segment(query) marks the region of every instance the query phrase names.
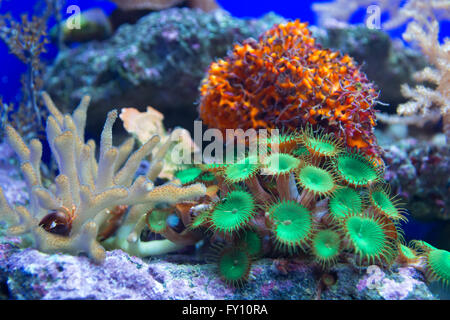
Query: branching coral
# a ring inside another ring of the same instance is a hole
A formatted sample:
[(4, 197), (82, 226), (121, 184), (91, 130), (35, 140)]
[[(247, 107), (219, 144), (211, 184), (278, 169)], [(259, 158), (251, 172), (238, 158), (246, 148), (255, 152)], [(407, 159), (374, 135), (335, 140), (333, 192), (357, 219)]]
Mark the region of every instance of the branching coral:
[(379, 154), (373, 131), (375, 124), (375, 111), (373, 106), (378, 95), (370, 82), (351, 58), (329, 50), (324, 50), (316, 44), (305, 24), (298, 21), (277, 25), (260, 37), (259, 42), (251, 39), (244, 41), (242, 45), (236, 45), (227, 57), (211, 64), (207, 77), (203, 81), (201, 87), (200, 116), (206, 125), (225, 131), (226, 129), (275, 128), (295, 129), (310, 124), (317, 128), (324, 128), (327, 133), (333, 133), (345, 141), (346, 146), (359, 148), (370, 154)]
[[(398, 106), (398, 113), (402, 115), (412, 115), (420, 113), (425, 117), (429, 117), (439, 113), (443, 116), (444, 130), (448, 142), (450, 142), (450, 38), (445, 38), (442, 44), (439, 41), (439, 23), (434, 14), (433, 8), (428, 1), (414, 1), (414, 6), (412, 6), (408, 12), (414, 20), (408, 24), (407, 30), (403, 35), (404, 40), (418, 45), (433, 67), (427, 67), (414, 75), (415, 80), (419, 82), (427, 82), (436, 85), (434, 89), (421, 85), (412, 88), (405, 83), (402, 87), (402, 94), (411, 100), (406, 103)], [(445, 2), (447, 15), (450, 11), (450, 2)], [(441, 2), (442, 8), (444, 10), (444, 2)]]
[(388, 20), (382, 23), (382, 28), (387, 30), (394, 29), (408, 22), (412, 17), (414, 11), (424, 3), (428, 3), (442, 20), (450, 18), (450, 14), (448, 10), (448, 1), (446, 0), (386, 0), (334, 0), (336, 1), (323, 3), (314, 3), (311, 8), (318, 16), (318, 23), (323, 26), (333, 26), (345, 24), (349, 21), (354, 13), (361, 8), (366, 8), (375, 4), (380, 9), (380, 13), (388, 13)]
[[(129, 212), (124, 221), (124, 227), (131, 235), (128, 239), (133, 254), (144, 255), (163, 252), (176, 246), (167, 240), (152, 245), (152, 251), (145, 248), (137, 239), (145, 225), (146, 213), (159, 205), (171, 204), (205, 195), (205, 188), (201, 183), (185, 187), (170, 183), (155, 187), (154, 182), (162, 167), (158, 165), (164, 155), (165, 145), (161, 147), (147, 173), (136, 177), (136, 173), (142, 159), (150, 154), (161, 138), (155, 135), (133, 153), (133, 145), (128, 140), (120, 147), (112, 147), (112, 128), (117, 116), (117, 111), (111, 111), (108, 115), (101, 136), (99, 150), (99, 160), (95, 158), (95, 143), (92, 139), (85, 143), (84, 133), (89, 97), (85, 97), (71, 115), (63, 115), (56, 107), (48, 95), (42, 95), (50, 114), (47, 121), (46, 134), (51, 151), (58, 165), (59, 173), (52, 185), (47, 188), (42, 183), (40, 170), (42, 146), (38, 139), (33, 139), (27, 146), (15, 129), (8, 125), (6, 129), (7, 140), (20, 158), (22, 171), (27, 183), (30, 199), (29, 207), (19, 206), (13, 209), (7, 202), (0, 189), (0, 217), (10, 223), (8, 234), (30, 237), (34, 247), (44, 252), (64, 252), (72, 254), (84, 253), (97, 262), (101, 262), (105, 256), (104, 249), (97, 239), (99, 228), (108, 221), (117, 206), (129, 206)], [(117, 243), (119, 248), (124, 243)]]

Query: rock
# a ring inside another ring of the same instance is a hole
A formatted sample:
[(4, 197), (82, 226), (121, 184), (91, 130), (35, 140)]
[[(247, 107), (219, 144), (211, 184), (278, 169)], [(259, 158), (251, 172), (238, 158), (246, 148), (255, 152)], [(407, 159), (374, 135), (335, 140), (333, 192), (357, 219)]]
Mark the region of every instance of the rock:
[(415, 219), (423, 221), (437, 221), (435, 220), (450, 222), (450, 150), (448, 146), (431, 142), (420, 141), (416, 139), (409, 138), (397, 141), (394, 145), (389, 146), (385, 148), (384, 160), (387, 166), (385, 178), (392, 188), (393, 192), (407, 201), (406, 206), (409, 212)]
[(353, 57), (358, 63), (362, 65), (362, 69), (371, 81), (375, 82), (381, 93), (379, 101), (389, 104), (390, 107), (378, 106), (379, 109), (391, 113), (396, 113), (396, 106), (400, 103), (406, 102), (400, 91), (401, 84), (406, 83), (413, 85), (412, 74), (426, 67), (426, 61), (420, 52), (405, 47), (400, 40), (392, 40), (388, 34), (380, 30), (370, 29), (364, 26), (356, 25), (351, 25), (341, 28), (336, 27), (323, 29), (312, 27), (313, 34), (324, 47), (340, 51)]
[(17, 158), (16, 159), (15, 154), (11, 147), (5, 142), (0, 142), (0, 188), (2, 188), (4, 194), (9, 203), (17, 205), (25, 205), (28, 201), (28, 193), (26, 188), (26, 184), (21, 175)]
[[(32, 249), (19, 249), (16, 242), (2, 240), (0, 244), (0, 288), (3, 288), (0, 297), (12, 299), (198, 299), (215, 299), (314, 299), (317, 294), (316, 270), (311, 266), (295, 260), (284, 265), (289, 269), (288, 273), (281, 272), (273, 259), (263, 259), (255, 262), (250, 279), (242, 288), (236, 289), (225, 284), (217, 275), (216, 265), (205, 263), (196, 256), (173, 255), (145, 260), (130, 256), (120, 250), (108, 251), (103, 265), (93, 264), (88, 258), (57, 254), (53, 255), (44, 254)], [(321, 299), (434, 299), (424, 282), (421, 274), (412, 268), (401, 268), (389, 273), (374, 266), (358, 271), (348, 265), (338, 264), (332, 270), (337, 276), (337, 283), (321, 293)]]
[(57, 104), (66, 111), (70, 111), (76, 106), (83, 95), (88, 94), (93, 96), (88, 117), (88, 131), (96, 135), (100, 132), (105, 114), (113, 108), (134, 107), (144, 110), (149, 105), (164, 113), (167, 129), (179, 124), (188, 129), (193, 129), (193, 121), (197, 116), (195, 102), (198, 96), (198, 87), (209, 65), (214, 59), (225, 56), (233, 44), (250, 37), (257, 37), (275, 23), (282, 21), (281, 17), (271, 14), (266, 15), (260, 19), (250, 20), (235, 18), (222, 9), (207, 13), (197, 9), (174, 8), (146, 15), (133, 25), (122, 25), (111, 38), (102, 42), (90, 42), (61, 52), (45, 77), (45, 87)]

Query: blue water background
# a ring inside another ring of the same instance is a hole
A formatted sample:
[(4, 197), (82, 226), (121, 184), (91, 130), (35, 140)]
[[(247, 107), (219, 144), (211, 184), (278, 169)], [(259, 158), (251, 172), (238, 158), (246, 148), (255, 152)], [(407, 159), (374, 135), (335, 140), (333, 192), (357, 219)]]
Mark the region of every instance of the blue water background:
[[(298, 19), (314, 24), (316, 23), (316, 16), (311, 9), (311, 4), (319, 2), (329, 2), (330, 0), (313, 1), (297, 0), (279, 0), (275, 1), (261, 0), (217, 0), (222, 7), (236, 17), (259, 17), (267, 13), (272, 11), (288, 19)], [(0, 95), (7, 102), (20, 100), (20, 77), (25, 71), (25, 66), (14, 56), (8, 53), (8, 49), (4, 43), (0, 40)], [(431, 235), (439, 233), (434, 231), (439, 227), (434, 223), (423, 224), (411, 220), (404, 226), (407, 239), (412, 238), (426, 239), (433, 243), (433, 239)], [(37, 0), (2, 0), (1, 13), (9, 12), (18, 19), (22, 13), (26, 12), (33, 13)], [(82, 11), (95, 7), (100, 7), (104, 9), (106, 13), (110, 13), (116, 6), (109, 1), (91, 0), (68, 0), (65, 5), (78, 5)], [(44, 59), (50, 63), (57, 54), (57, 48), (52, 45), (48, 45), (48, 52), (44, 55)], [(363, 22), (366, 14), (365, 9), (361, 9), (352, 16), (351, 23), (359, 23)], [(450, 24), (448, 21), (441, 24), (441, 29), (440, 36), (441, 40), (450, 35)], [(402, 38), (401, 37), (405, 27), (390, 32), (392, 37)], [(64, 7), (63, 16), (67, 17), (66, 10)], [(382, 22), (387, 17), (382, 16)], [(54, 24), (54, 20), (49, 23)]]

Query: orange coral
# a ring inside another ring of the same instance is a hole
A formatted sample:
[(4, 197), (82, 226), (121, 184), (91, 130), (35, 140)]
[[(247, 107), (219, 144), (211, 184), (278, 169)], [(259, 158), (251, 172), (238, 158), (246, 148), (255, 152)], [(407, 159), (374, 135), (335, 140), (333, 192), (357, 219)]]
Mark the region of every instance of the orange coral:
[(332, 132), (344, 139), (349, 147), (357, 147), (370, 154), (379, 154), (379, 149), (372, 129), (376, 124), (375, 111), (373, 106), (378, 95), (373, 86), (351, 57), (329, 50), (322, 49), (311, 36), (306, 24), (297, 21), (276, 25), (260, 37), (259, 42), (252, 39), (247, 40), (241, 45), (236, 45), (231, 53), (225, 58), (211, 64), (207, 77), (203, 80), (201, 88), (200, 116), (206, 125), (217, 128), (225, 132), (225, 129), (274, 128), (295, 129), (309, 124), (322, 127), (327, 132)]

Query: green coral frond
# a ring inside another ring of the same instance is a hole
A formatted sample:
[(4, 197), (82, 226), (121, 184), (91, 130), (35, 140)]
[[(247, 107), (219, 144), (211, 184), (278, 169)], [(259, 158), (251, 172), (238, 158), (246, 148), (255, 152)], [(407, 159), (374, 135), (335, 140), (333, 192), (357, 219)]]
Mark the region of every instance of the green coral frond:
[(337, 179), (333, 171), (326, 168), (319, 167), (307, 162), (306, 162), (300, 166), (296, 173), (297, 182), (299, 186), (303, 189), (313, 193), (317, 196), (329, 196), (336, 190), (337, 186)]
[(289, 154), (285, 153), (275, 153), (268, 156), (264, 161), (264, 165), (265, 173), (275, 176), (280, 175), (284, 175), (289, 174), (295, 170), (301, 163), (299, 159)]
[(228, 193), (225, 199), (219, 204), (215, 208), (211, 214), (210, 217), (212, 224), (211, 228), (215, 231), (226, 233), (232, 233), (244, 227), (254, 215), (256, 207), (253, 196), (248, 192), (240, 190), (235, 190)]
[(233, 164), (227, 166), (224, 172), (226, 181), (230, 183), (235, 183), (247, 180), (249, 179), (258, 173), (260, 166), (259, 160), (257, 156), (249, 156), (240, 160)]
[(343, 220), (343, 227), (350, 246), (355, 250), (356, 254), (360, 257), (360, 261), (366, 259), (370, 265), (376, 261), (390, 261), (396, 255), (397, 251), (393, 244), (395, 239), (387, 229), (384, 222), (380, 218), (368, 215), (362, 215), (352, 214)]
[(252, 264), (252, 259), (247, 251), (239, 248), (234, 247), (230, 247), (222, 250), (222, 251), (219, 255), (218, 261), (218, 265), (219, 273), (222, 279), (228, 284), (234, 286), (242, 286), (244, 282), (246, 282), (250, 273), (251, 268)]
[(346, 217), (350, 213), (360, 213), (362, 209), (363, 205), (362, 199), (359, 192), (349, 187), (343, 187), (339, 188), (334, 192), (329, 201), (329, 209), (330, 217), (335, 221), (340, 221)]
[(403, 213), (405, 212), (399, 208), (399, 201), (394, 197), (390, 197), (390, 188), (386, 186), (385, 187), (377, 186), (369, 189), (368, 195), (369, 203), (375, 208), (377, 212), (395, 221), (407, 221), (407, 219)]
[(181, 184), (188, 184), (196, 181), (197, 178), (201, 175), (202, 171), (201, 169), (196, 167), (191, 167), (193, 168), (190, 168), (178, 171), (174, 174), (175, 178), (179, 179)]
[(295, 251), (298, 247), (302, 247), (311, 239), (314, 228), (311, 213), (305, 206), (293, 201), (282, 201), (272, 205), (268, 210), (269, 216), (273, 224), (272, 230), (274, 234), (277, 245), (282, 250), (287, 249), (287, 251), (291, 253)]
[(341, 251), (341, 243), (342, 243), (340, 234), (336, 231), (331, 229), (325, 229), (321, 230), (315, 234), (312, 240), (311, 245), (312, 252), (315, 257), (315, 260), (325, 269), (332, 265), (336, 263), (338, 257)]
[(376, 162), (376, 160), (358, 151), (352, 151), (350, 152), (345, 152), (338, 155), (332, 159), (335, 171), (342, 180), (349, 185), (357, 188), (360, 187), (365, 187), (376, 182), (382, 181), (383, 171), (383, 167)]

